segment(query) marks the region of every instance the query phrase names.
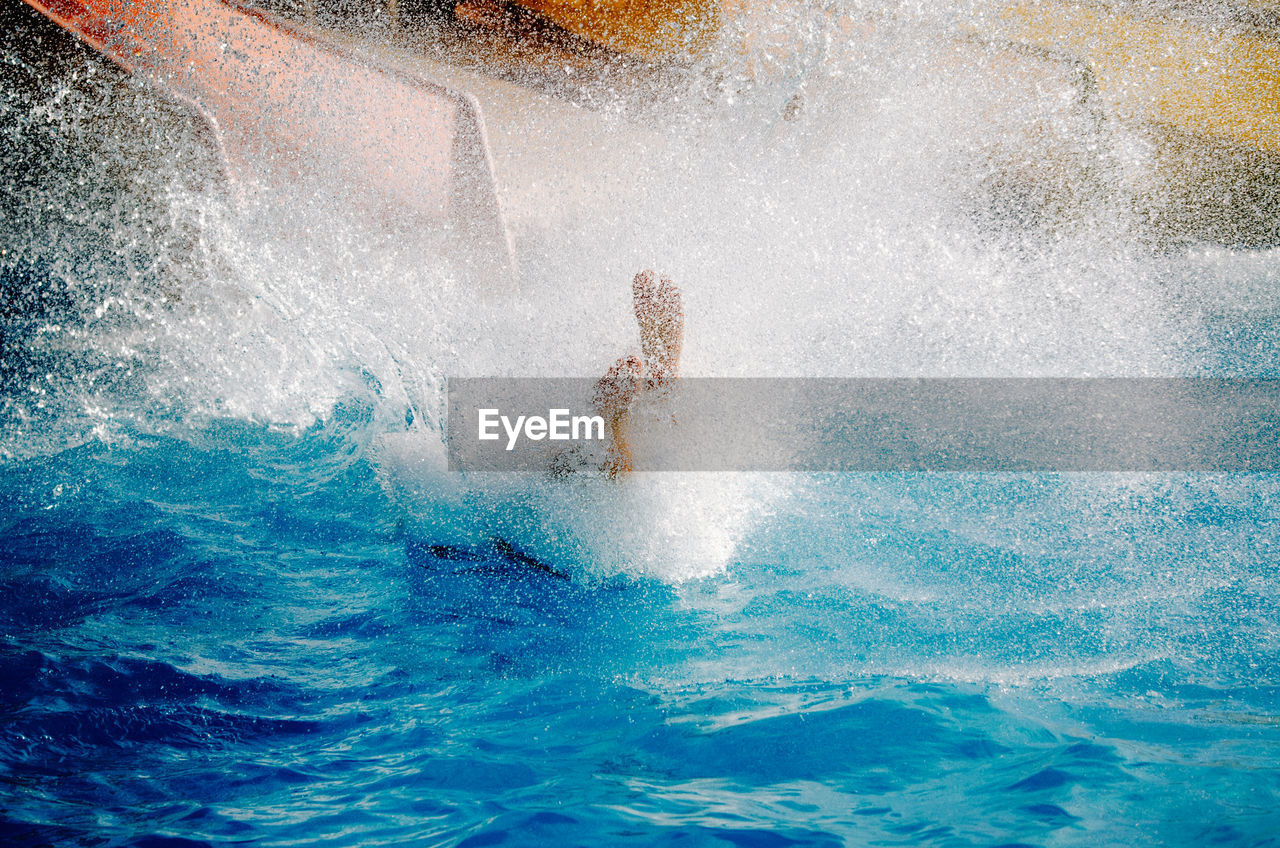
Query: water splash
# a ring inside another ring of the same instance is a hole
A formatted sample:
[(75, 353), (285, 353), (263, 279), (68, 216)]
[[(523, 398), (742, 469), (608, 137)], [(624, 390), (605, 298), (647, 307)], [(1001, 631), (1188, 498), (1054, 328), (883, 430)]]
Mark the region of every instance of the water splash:
[[(678, 278), (688, 309), (685, 373), (702, 376), (1102, 375), (1183, 373), (1214, 367), (1194, 267), (1137, 239), (1129, 211), (1105, 199), (1068, 197), (1096, 186), (1118, 162), (1114, 146), (1060, 76), (1024, 103), (993, 94), (983, 70), (1001, 57), (979, 50), (977, 66), (956, 65), (957, 13), (908, 3), (890, 12), (866, 12), (853, 39), (846, 21), (817, 10), (779, 9), (762, 19), (754, 52), (725, 47), (683, 76), (654, 82), (646, 110), (606, 110), (587, 119), (587, 139), (629, 144), (628, 175), (582, 210), (513, 216), (523, 267), (519, 297), (485, 298), (432, 245), (365, 228), (302, 186), (241, 201), (206, 179), (198, 135), (171, 136), (181, 117), (141, 88), (80, 53), (67, 68), (14, 59), (6, 71), (27, 81), (7, 89), (3, 113), (12, 163), (36, 175), (6, 188), (21, 210), (6, 219), (4, 273), (25, 304), (5, 311), (7, 337), (23, 341), (5, 350), (4, 455), (36, 455), (85, 439), (164, 431), (200, 442), (225, 419), (340, 443), (375, 460), (422, 535), (474, 545), (496, 536), (513, 537), (533, 556), (568, 562), (582, 574), (641, 573), (682, 580), (723, 570), (744, 540), (799, 483), (774, 479), (652, 478), (618, 487), (453, 479), (442, 470), (443, 393), (448, 375), (594, 376), (638, 344), (628, 305), (630, 274), (654, 265)], [(1057, 195), (1026, 197), (1008, 164), (1027, 159), (1045, 164)], [(584, 183), (611, 175), (573, 169), (572, 158), (549, 151), (537, 175)], [(506, 132), (549, 133), (534, 99)], [(802, 34), (792, 52), (771, 50), (767, 36), (783, 31)], [(507, 195), (519, 195), (523, 174), (515, 169)]]

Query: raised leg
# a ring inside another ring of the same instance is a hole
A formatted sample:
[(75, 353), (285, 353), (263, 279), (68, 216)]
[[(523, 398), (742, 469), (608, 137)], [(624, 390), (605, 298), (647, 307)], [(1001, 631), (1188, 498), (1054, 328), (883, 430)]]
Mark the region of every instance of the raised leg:
[(631, 408), (640, 392), (643, 366), (638, 357), (632, 355), (618, 360), (597, 383), (594, 401), (595, 408), (604, 419), (609, 430), (610, 443), (606, 460), (602, 470), (612, 479), (631, 471), (633, 466), (630, 448), (627, 438), (627, 426)]

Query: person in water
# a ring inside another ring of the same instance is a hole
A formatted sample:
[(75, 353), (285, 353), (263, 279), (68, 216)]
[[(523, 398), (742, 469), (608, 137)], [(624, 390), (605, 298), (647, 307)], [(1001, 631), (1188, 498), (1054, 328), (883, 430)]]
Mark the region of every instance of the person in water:
[(628, 434), (632, 410), (640, 396), (651, 393), (660, 398), (677, 379), (683, 341), (684, 319), (681, 293), (669, 277), (646, 270), (637, 274), (632, 283), (633, 307), (640, 334), (641, 356), (630, 355), (620, 358), (597, 383), (593, 401), (596, 410), (605, 421), (609, 436), (608, 452), (600, 470), (611, 479), (617, 479), (634, 469)]

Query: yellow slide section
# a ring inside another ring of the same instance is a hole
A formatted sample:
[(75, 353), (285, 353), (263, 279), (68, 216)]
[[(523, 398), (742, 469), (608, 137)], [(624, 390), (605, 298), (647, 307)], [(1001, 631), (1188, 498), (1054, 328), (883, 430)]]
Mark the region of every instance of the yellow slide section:
[[(1170, 14), (1159, 17), (1130, 15), (1094, 4), (1042, 0), (1011, 5), (1003, 16), (999, 35), (1008, 40), (1063, 51), (1089, 63), (1109, 112), (1117, 117), (1166, 125), (1191, 134), (1270, 153), (1280, 153), (1280, 32), (1238, 27), (1219, 29), (1204, 21), (1179, 19)], [(1280, 0), (1254, 0), (1248, 5), (1263, 12), (1280, 8)]]
[[(1273, 154), (1280, 153), (1280, 0), (1236, 0), (1240, 20), (1228, 27), (1207, 17), (1185, 16), (1173, 11), (1125, 11), (1126, 3), (1103, 3), (1092, 0), (1011, 0), (994, 22), (985, 16), (975, 24), (979, 36), (1051, 49), (1084, 61), (1092, 68), (1109, 114), (1117, 118), (1164, 125), (1192, 135)], [(515, 0), (571, 32), (612, 49), (653, 60), (691, 55), (707, 42), (727, 20), (766, 6), (765, 0)]]

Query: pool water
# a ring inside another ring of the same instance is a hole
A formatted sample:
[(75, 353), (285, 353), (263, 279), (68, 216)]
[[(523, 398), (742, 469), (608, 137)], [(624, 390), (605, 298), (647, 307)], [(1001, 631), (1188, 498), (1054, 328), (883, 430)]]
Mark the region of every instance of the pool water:
[(1266, 474), (663, 474), (608, 486), (522, 477), (462, 477), (443, 470), (441, 398), (448, 375), (595, 375), (635, 341), (627, 312), (629, 274), (655, 261), (678, 277), (689, 309), (686, 372), (705, 376), (1275, 374), (1280, 253), (1191, 244), (1154, 246), (1129, 237), (1114, 209), (1054, 235), (994, 230), (953, 202), (948, 164), (896, 150), (913, 132), (905, 104), (788, 180), (790, 147), (733, 160), (679, 141), (659, 152), (636, 197), (591, 220), (515, 235), (524, 255), (520, 297), (482, 302), (444, 260), (332, 222), (325, 208), (239, 208), (198, 179), (187, 146), (140, 175), (127, 165), (131, 141), (94, 103), (93, 65), (65, 86), (6, 87), (5, 209), (0, 436), (0, 844), (59, 845), (1267, 846), (1280, 844), (1280, 478)]

